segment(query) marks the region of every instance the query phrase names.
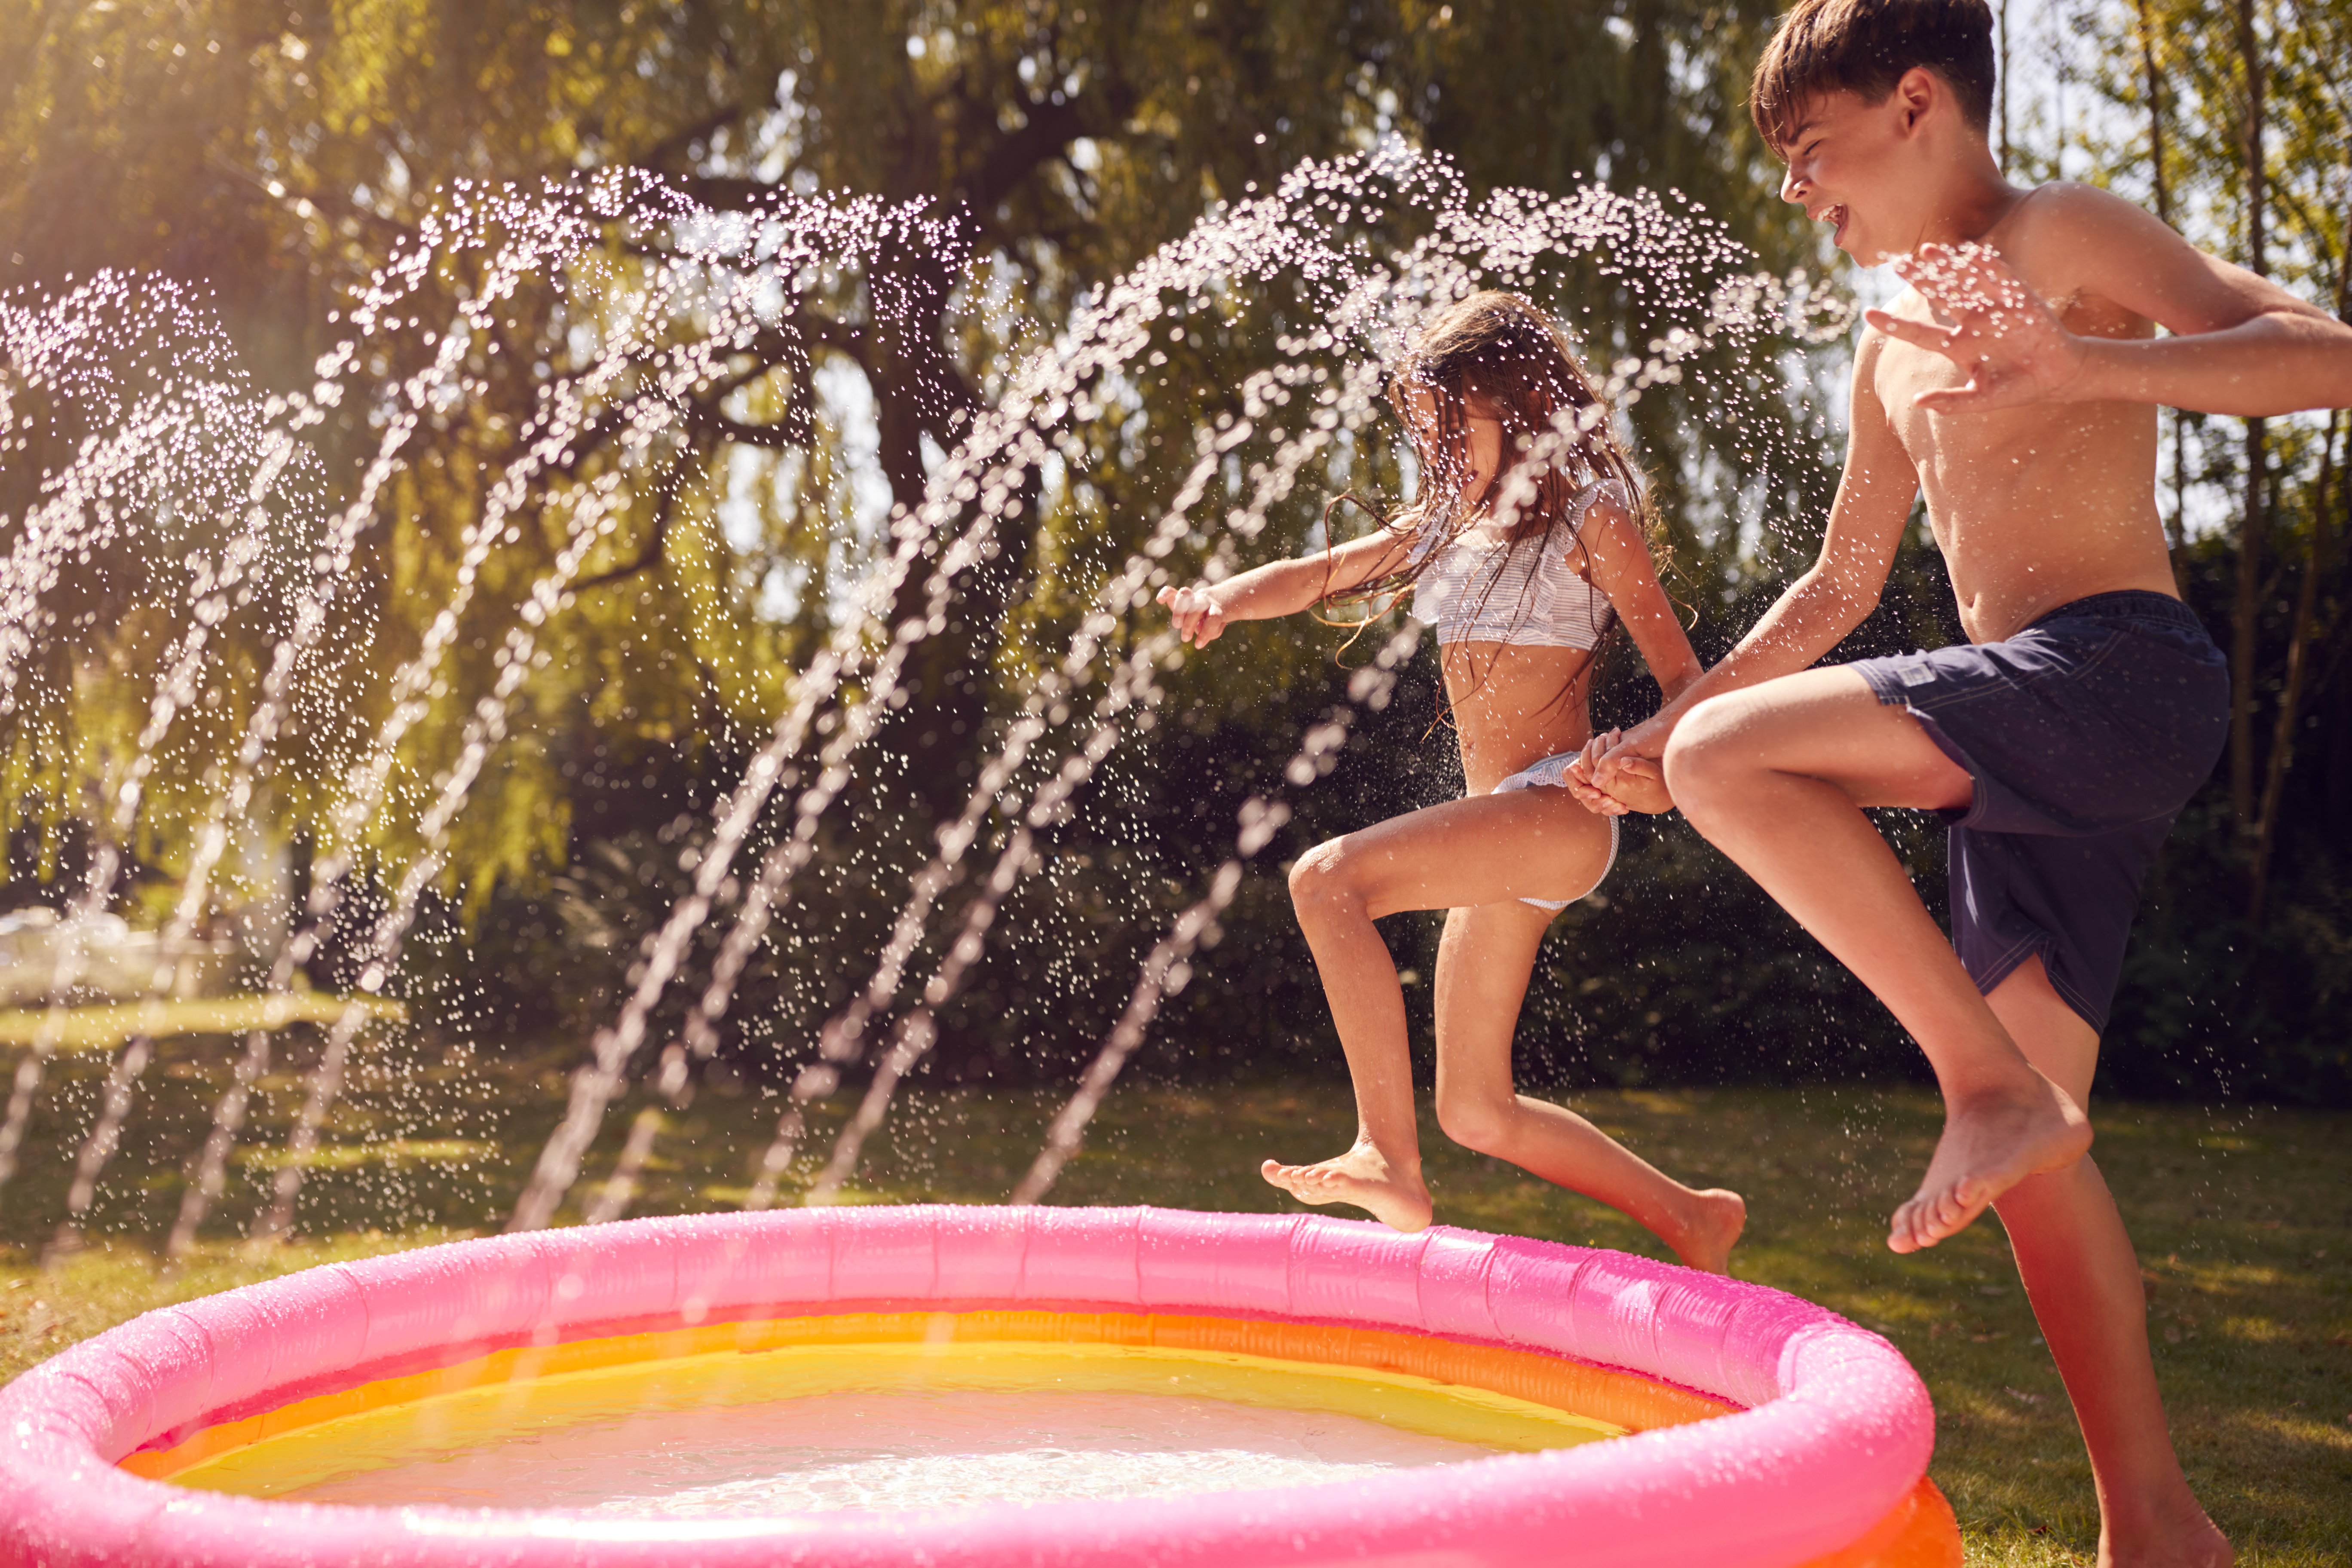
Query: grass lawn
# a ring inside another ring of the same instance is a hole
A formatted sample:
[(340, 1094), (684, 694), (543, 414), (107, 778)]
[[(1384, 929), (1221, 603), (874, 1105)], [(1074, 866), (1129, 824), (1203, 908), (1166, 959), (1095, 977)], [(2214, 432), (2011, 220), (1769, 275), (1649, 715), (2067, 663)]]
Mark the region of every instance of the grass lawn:
[[(318, 1262), (423, 1244), (494, 1226), (561, 1108), (562, 1076), (548, 1064), (367, 1058), (310, 1174), (299, 1238), (257, 1260), (236, 1239), (276, 1164), (274, 1140), (299, 1099), (299, 1054), (259, 1084), (251, 1143), (221, 1205), (221, 1220), (176, 1277), (158, 1278), (151, 1252), (178, 1208), (180, 1182), (234, 1058), (230, 1041), (193, 1037), (163, 1041), (86, 1223), (86, 1247), (44, 1269), (40, 1257), (63, 1212), (74, 1152), (97, 1112), (101, 1058), (55, 1062), (19, 1176), (0, 1195), (0, 1378), (148, 1307)], [(1928, 1254), (1900, 1259), (1883, 1248), (1881, 1221), (1924, 1164), (1938, 1120), (1927, 1095), (1849, 1089), (1612, 1092), (1578, 1097), (1579, 1108), (1672, 1173), (1742, 1190), (1753, 1215), (1734, 1272), (1819, 1301), (1892, 1338), (1927, 1378), (1940, 1417), (1934, 1476), (1957, 1507), (1976, 1563), (2088, 1563), (2096, 1538), (2093, 1490), (2066, 1401), (2016, 1282), (2000, 1226), (1990, 1221)], [(2098, 1107), (2099, 1156), (2143, 1255), (2159, 1371), (2191, 1481), (2250, 1564), (2352, 1563), (2352, 1117), (2264, 1110)], [(1220, 1090), (1130, 1084), (1115, 1094), (1053, 1200), (1268, 1212), (1286, 1204), (1254, 1174), (1259, 1158), (1335, 1152), (1353, 1128), (1343, 1082), (1265, 1083)], [(1033, 1092), (911, 1091), (868, 1147), (858, 1199), (1000, 1202), (1025, 1166), (1058, 1100)], [(1646, 1234), (1610, 1211), (1450, 1146), (1430, 1124), (1423, 1133), (1443, 1222), (1665, 1256)], [(667, 1118), (633, 1214), (736, 1205), (782, 1102), (719, 1087)], [(592, 1182), (609, 1170), (635, 1102), (616, 1107), (587, 1169)], [(837, 1107), (793, 1168), (804, 1182), (827, 1152)]]
[(52, 1014), (42, 1008), (0, 1010), (0, 1045), (26, 1046), (47, 1032), (54, 1049), (66, 1052), (114, 1048), (131, 1035), (226, 1034), (257, 1028), (280, 1029), (293, 1023), (327, 1024), (351, 1005), (383, 1017), (404, 1017), (405, 1009), (396, 1001), (368, 995), (340, 996), (303, 991), (283, 994), (146, 1001), (72, 1007)]

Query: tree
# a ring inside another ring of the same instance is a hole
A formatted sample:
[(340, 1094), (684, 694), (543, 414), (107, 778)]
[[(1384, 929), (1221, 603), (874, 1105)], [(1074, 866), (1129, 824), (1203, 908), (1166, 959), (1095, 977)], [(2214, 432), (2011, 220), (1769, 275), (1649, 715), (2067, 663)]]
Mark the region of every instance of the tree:
[[(451, 863), (479, 884), (554, 865), (582, 753), (716, 742), (738, 750), (779, 701), (780, 680), (828, 629), (835, 579), (860, 564), (846, 447), (864, 422), (824, 388), (859, 386), (892, 513), (920, 506), (929, 454), (949, 448), (1016, 357), (1049, 337), (1105, 279), (1294, 162), (1405, 135), (1456, 151), (1472, 180), (1559, 186), (1594, 169), (1624, 184), (1674, 183), (1754, 230), (1777, 259), (1808, 247), (1770, 199), (1738, 91), (1766, 8), (1697, 11), (1646, 3), (1631, 32), (1606, 7), (1244, 3), (1164, 6), (1028, 4), (468, 5), (384, 0), (294, 9), (247, 0), (198, 5), (14, 6), (6, 138), (26, 177), (0, 197), (0, 278), (52, 286), (101, 266), (204, 279), (227, 334), (263, 386), (294, 384), (346, 331), (336, 313), (454, 206), (451, 190), (639, 166), (717, 212), (757, 213), (779, 193), (856, 192), (932, 212), (817, 287), (687, 401), (674, 452), (632, 481), (611, 543), (583, 573), (553, 658), (526, 697), (551, 723), (492, 779)], [(616, 313), (662, 258), (620, 226), (574, 268), (521, 279), (497, 320), (497, 353), (468, 355), (469, 397), (424, 421), (384, 494), (347, 614), (377, 660), (410, 657), (451, 587), (485, 492), (517, 462), (542, 377), (581, 374), (573, 331)], [(934, 812), (973, 775), (1003, 637), (1085, 587), (1048, 584), (1046, 563), (1090, 558), (1118, 540), (1045, 544), (1057, 531), (1115, 531), (1172, 486), (1178, 442), (1122, 460), (1116, 430), (1095, 427), (1069, 494), (1034, 497), (1000, 534), (999, 564), (957, 584), (966, 613), (918, 651), (914, 701), (886, 741)], [(467, 693), (488, 686), (499, 618), (556, 549), (579, 489), (613, 467), (599, 427), (531, 496), (523, 551), (498, 556), (434, 713), (409, 742), (407, 771), (429, 779), (458, 746)], [(431, 355), (415, 324), (454, 318), (486, 281), (447, 249), (404, 305), (408, 327), (363, 341), (380, 380), (415, 374)], [(1172, 432), (1229, 403), (1232, 354), (1202, 353), (1185, 380), (1141, 389), (1145, 423)], [(1640, 331), (1640, 308), (1622, 285), (1591, 277), (1593, 336), (1603, 352)], [(363, 409), (341, 408), (318, 434), (326, 474), (349, 474), (374, 439)], [(1637, 412), (1671, 489), (1692, 455), (1669, 395)], [(752, 497), (757, 535), (729, 534), (717, 517), (727, 497)], [(342, 755), (380, 712), (360, 711), (312, 754)], [(564, 714), (588, 715), (595, 733), (562, 738)]]
[[(2225, 444), (2215, 423), (2183, 416), (2175, 422), (2176, 530), (2194, 513), (2229, 520), (2220, 530), (2183, 540), (2174, 555), (2184, 591), (2232, 653), (2233, 706), (2229, 769), (2206, 801), (2192, 805), (2161, 872), (2158, 910), (2141, 951), (2169, 949), (2208, 970), (2218, 992), (2238, 992), (2226, 1021), (2184, 1032), (2273, 1093), (2341, 1095), (2348, 1066), (2320, 1020), (2345, 994), (2342, 820), (2352, 797), (2352, 758), (2337, 734), (2352, 714), (2347, 649), (2343, 461), (2335, 422), (2311, 417), (2246, 422), (2244, 441)], [(2352, 11), (2335, 0), (2301, 0), (2277, 10), (2245, 2), (2223, 11), (2146, 0), (2142, 32), (2126, 41), (2095, 32), (2102, 91), (2151, 128), (2151, 135), (2098, 150), (2101, 177), (2152, 200), (2193, 241), (2344, 312), (2352, 184), (2344, 147), (2352, 112), (2343, 63), (2352, 44)], [(2183, 1037), (2183, 1025), (2149, 1016), (2156, 1033)]]

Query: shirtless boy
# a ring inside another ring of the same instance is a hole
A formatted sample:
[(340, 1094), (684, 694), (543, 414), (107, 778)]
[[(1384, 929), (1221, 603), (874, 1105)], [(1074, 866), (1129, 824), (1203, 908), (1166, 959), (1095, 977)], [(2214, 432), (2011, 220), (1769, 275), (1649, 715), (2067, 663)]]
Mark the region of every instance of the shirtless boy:
[[(2084, 1105), (2141, 881), (2175, 815), (2219, 758), (2229, 701), (2223, 658), (2177, 597), (2154, 498), (2158, 404), (2245, 417), (2352, 404), (2352, 330), (2252, 274), (2206, 255), (2125, 200), (2084, 185), (2011, 186), (1988, 151), (1991, 16), (1983, 0), (1801, 0), (1758, 65), (1751, 112), (1789, 170), (1781, 189), (1861, 264), (1891, 262), (1911, 289), (1868, 320), (1855, 353), (1848, 453), (1820, 556), (1727, 658), (1643, 726), (1589, 749), (1581, 774), (1600, 793), (1662, 778), (1686, 816), (1872, 988), (1927, 1052), (1944, 1095), (1948, 1121), (1921, 1187), (1893, 1216), (1889, 1245), (1901, 1253), (1937, 1244), (1998, 1205), (2023, 1279), (2084, 1432), (2102, 1508), (2103, 1563), (2227, 1563), (2231, 1551), (2187, 1489), (2167, 1432), (2152, 1365), (2137, 1258), (2095, 1163)], [(1970, 645), (1811, 669), (1875, 605), (1915, 499), (1922, 490)], [(1862, 806), (1935, 808), (1951, 827), (1952, 942), (1948, 946)]]

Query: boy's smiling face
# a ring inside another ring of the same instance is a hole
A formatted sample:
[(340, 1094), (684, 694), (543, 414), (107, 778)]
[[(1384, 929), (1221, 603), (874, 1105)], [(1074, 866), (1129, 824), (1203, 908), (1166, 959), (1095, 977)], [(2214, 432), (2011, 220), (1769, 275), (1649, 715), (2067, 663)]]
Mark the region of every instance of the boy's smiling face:
[(1929, 217), (1921, 199), (1932, 187), (1924, 121), (1942, 94), (1930, 73), (1915, 68), (1877, 104), (1844, 89), (1822, 93), (1805, 104), (1788, 140), (1778, 149), (1789, 165), (1780, 192), (1784, 200), (1803, 206), (1811, 220), (1833, 226), (1833, 243), (1864, 266), (1874, 266), (1916, 247)]

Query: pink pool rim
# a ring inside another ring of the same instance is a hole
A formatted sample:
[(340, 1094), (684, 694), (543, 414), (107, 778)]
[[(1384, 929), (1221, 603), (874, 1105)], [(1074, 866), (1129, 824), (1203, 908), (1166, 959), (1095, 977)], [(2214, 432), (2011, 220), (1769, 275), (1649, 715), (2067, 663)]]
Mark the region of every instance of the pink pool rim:
[[(322, 1268), (152, 1312), (75, 1347), (0, 1389), (0, 1563), (37, 1564), (479, 1565), (825, 1565), (829, 1568), (1316, 1564), (1431, 1568), (1567, 1562), (1786, 1568), (1814, 1562), (1958, 1563), (1949, 1522), (1887, 1553), (1853, 1552), (1925, 1488), (1935, 1424), (1927, 1389), (1891, 1344), (1825, 1310), (1777, 1291), (1615, 1253), (1438, 1227), (1415, 1236), (1316, 1215), (1234, 1215), (1165, 1210), (908, 1206), (654, 1219), (469, 1241)], [(505, 1351), (734, 1322), (908, 1311), (1145, 1314), (1323, 1326), (1521, 1352), (1625, 1372), (1708, 1396), (1733, 1413), (1600, 1442), (1288, 1489), (866, 1513), (688, 1520), (434, 1507), (349, 1507), (257, 1500), (142, 1479), (120, 1463), (296, 1403)]]

